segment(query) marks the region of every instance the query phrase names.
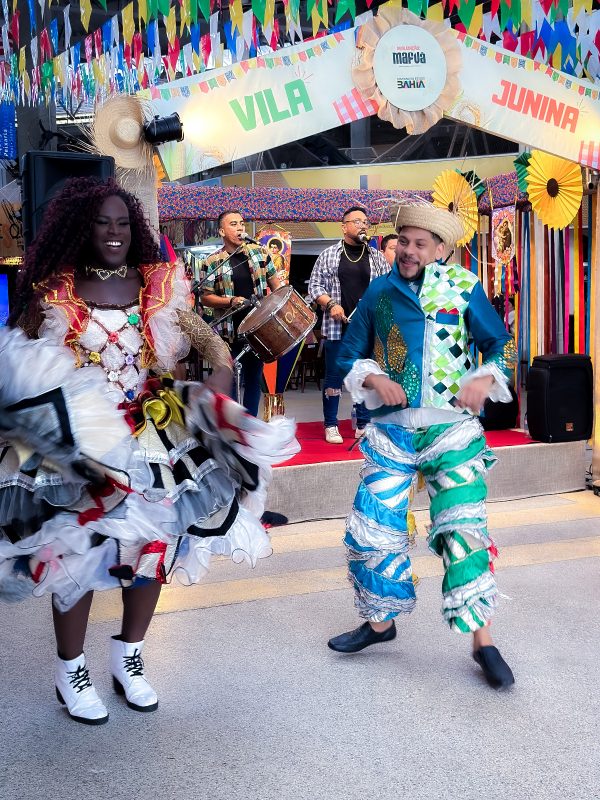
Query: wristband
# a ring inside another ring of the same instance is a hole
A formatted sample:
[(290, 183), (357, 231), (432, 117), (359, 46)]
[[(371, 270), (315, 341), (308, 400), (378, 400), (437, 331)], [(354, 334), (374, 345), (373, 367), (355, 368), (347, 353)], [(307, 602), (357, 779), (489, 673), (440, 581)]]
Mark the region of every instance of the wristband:
[(338, 304), (332, 299), (330, 299), (327, 304), (326, 303), (325, 310), (328, 312), (330, 312), (333, 307)]

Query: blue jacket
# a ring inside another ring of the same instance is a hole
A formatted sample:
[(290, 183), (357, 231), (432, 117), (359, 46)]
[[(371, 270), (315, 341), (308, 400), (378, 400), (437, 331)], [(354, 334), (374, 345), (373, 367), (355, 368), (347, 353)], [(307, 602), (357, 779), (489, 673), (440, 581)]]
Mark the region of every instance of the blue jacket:
[(374, 359), (390, 378), (403, 386), (410, 407), (454, 408), (454, 401), (464, 377), (477, 369), (468, 345), (472, 338), (483, 357), (483, 363), (502, 382), (511, 379), (516, 361), (514, 342), (487, 298), (480, 282), (474, 274), (456, 264), (443, 265), (433, 263), (426, 266), (420, 291), (417, 295), (399, 273), (397, 265), (388, 274), (373, 281), (359, 303), (341, 345), (337, 367), (346, 376), (357, 359)]

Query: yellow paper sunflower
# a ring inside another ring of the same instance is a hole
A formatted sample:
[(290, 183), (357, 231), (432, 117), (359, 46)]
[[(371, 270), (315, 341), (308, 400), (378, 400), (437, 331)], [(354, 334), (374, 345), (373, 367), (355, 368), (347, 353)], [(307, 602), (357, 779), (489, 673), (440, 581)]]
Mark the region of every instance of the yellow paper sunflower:
[(457, 215), (465, 231), (465, 237), (457, 242), (457, 246), (461, 247), (471, 240), (477, 229), (478, 221), (478, 212), (477, 199), (475, 193), (465, 178), (460, 174), (452, 170), (445, 170), (435, 180), (433, 185), (432, 200), (434, 206), (445, 209)]
[(551, 228), (562, 229), (569, 225), (576, 215), (581, 203), (583, 191), (581, 169), (579, 165), (565, 159), (536, 150), (531, 153), (526, 175), (528, 197), (533, 209), (544, 224)]

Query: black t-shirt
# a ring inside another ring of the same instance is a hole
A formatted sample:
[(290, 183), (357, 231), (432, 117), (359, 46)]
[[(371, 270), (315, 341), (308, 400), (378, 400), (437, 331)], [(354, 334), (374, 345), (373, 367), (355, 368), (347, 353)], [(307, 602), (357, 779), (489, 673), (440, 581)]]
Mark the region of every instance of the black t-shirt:
[(344, 242), (338, 269), (338, 275), (341, 291), (341, 302), (345, 315), (349, 316), (356, 307), (363, 294), (369, 286), (371, 275), (368, 247), (364, 245), (349, 245)]
[[(254, 293), (254, 282), (247, 256), (243, 253), (236, 253), (230, 259), (232, 274), (234, 296), (239, 297), (250, 298)], [(234, 330), (236, 337), (239, 326), (244, 319), (250, 312), (252, 308), (246, 308), (235, 313), (232, 318)]]

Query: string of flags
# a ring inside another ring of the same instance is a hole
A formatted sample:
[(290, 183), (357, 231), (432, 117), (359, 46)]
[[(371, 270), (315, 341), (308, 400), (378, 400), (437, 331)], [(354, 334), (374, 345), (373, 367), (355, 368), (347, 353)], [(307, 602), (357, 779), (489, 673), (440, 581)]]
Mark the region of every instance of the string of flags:
[[(0, 28), (3, 56), (0, 62), (0, 101), (34, 105), (48, 102), (59, 94), (63, 101), (91, 102), (117, 92), (133, 92), (226, 64), (239, 62), (304, 40), (306, 28), (313, 39), (365, 22), (372, 12), (357, 16), (356, 0), (285, 0), (281, 15), (274, 0), (251, 0), (251, 7), (245, 12), (241, 0), (160, 0), (134, 0), (94, 30), (90, 30), (92, 0), (58, 6), (61, 0), (28, 0), (28, 19), (22, 21), (16, 0), (1, 0), (4, 23)], [(485, 12), (482, 0), (404, 0), (410, 10), (426, 18), (446, 22), (466, 36), (497, 44), (518, 56), (531, 58), (569, 75), (600, 81), (600, 0), (492, 0), (490, 10)], [(85, 36), (73, 42), (72, 23), (78, 14)], [(43, 26), (37, 25), (35, 2), (39, 4)], [(107, 0), (94, 0), (106, 12)], [(166, 49), (160, 37), (163, 29), (166, 36)], [(31, 33), (27, 41), (21, 41), (26, 30)]]

